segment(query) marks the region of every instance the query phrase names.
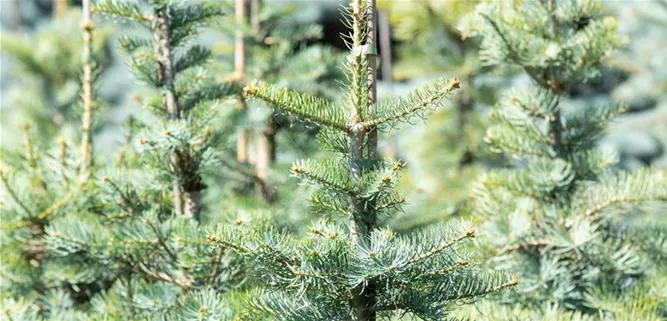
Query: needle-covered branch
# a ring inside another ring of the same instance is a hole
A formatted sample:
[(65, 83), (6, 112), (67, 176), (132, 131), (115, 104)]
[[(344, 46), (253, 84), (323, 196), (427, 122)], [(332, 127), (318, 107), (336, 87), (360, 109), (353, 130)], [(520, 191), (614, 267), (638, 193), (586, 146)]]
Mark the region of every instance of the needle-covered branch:
[(139, 4), (123, 0), (106, 0), (98, 2), (92, 9), (92, 12), (107, 15), (124, 18), (130, 20), (147, 23), (153, 20), (154, 17), (143, 12)]
[(252, 97), (260, 99), (268, 103), (271, 108), (275, 108), (279, 110), (316, 124), (338, 129), (342, 131), (347, 131), (347, 116), (340, 108), (336, 108), (334, 104), (324, 99), (296, 92), (260, 81), (255, 81), (244, 88), (244, 95), (248, 97)]
[[(503, 275), (478, 273), (471, 268), (471, 260), (458, 245), (473, 236), (472, 230), (444, 225), (400, 237), (384, 227), (385, 216), (393, 215), (406, 200), (396, 190), (404, 163), (377, 160), (376, 129), (383, 124), (408, 121), (441, 104), (460, 86), (459, 81), (442, 79), (403, 98), (375, 103), (374, 35), (375, 0), (353, 0), (344, 12), (348, 17), (344, 22), (353, 30), (347, 39), (351, 50), (343, 69), (347, 80), (344, 87), (347, 91), (340, 104), (257, 81), (245, 87), (245, 95), (266, 101), (269, 108), (292, 115), (319, 126), (319, 141), (331, 154), (323, 160), (296, 161), (290, 169), (293, 175), (318, 188), (311, 196), (312, 209), (325, 217), (309, 230), (309, 237), (301, 240), (281, 235), (277, 230), (260, 227), (245, 229), (239, 226), (223, 225), (209, 238), (213, 243), (229, 247), (249, 261), (262, 282), (276, 291), (257, 293), (251, 301), (251, 310), (258, 315), (279, 320), (347, 320), (370, 321), (405, 313), (427, 319), (442, 319), (448, 315), (448, 303), (453, 300), (475, 297), (516, 285)], [(385, 306), (403, 307), (404, 311), (380, 308)]]
[(638, 206), (643, 204), (660, 203), (667, 202), (667, 171), (663, 170), (655, 170), (641, 169), (632, 173), (621, 173), (618, 175), (609, 175), (601, 178), (599, 182), (583, 185), (575, 194), (574, 202), (572, 206), (574, 210), (583, 215), (589, 217), (595, 217), (615, 207), (630, 206)]
[(400, 121), (408, 122), (415, 117), (424, 118), (424, 113), (429, 110), (433, 110), (442, 104), (442, 102), (450, 97), (456, 89), (460, 88), (460, 83), (458, 79), (441, 79), (420, 89), (416, 90), (404, 97), (380, 101), (374, 108), (372, 114), (368, 115), (366, 120), (359, 124), (365, 128), (369, 128), (385, 124), (391, 125)]
[[(653, 264), (645, 259), (652, 256), (639, 250), (646, 242), (618, 231), (620, 222), (631, 220), (624, 213), (640, 216), (642, 211), (659, 213), (663, 211), (667, 195), (665, 171), (658, 169), (644, 169), (631, 173), (612, 171), (610, 167), (616, 160), (598, 148), (598, 141), (613, 118), (625, 110), (621, 104), (567, 108), (570, 89), (601, 74), (605, 63), (624, 42), (624, 37), (618, 33), (618, 24), (613, 18), (604, 16), (600, 1), (591, 0), (573, 1), (545, 1), (531, 0), (517, 3), (487, 1), (462, 21), (463, 35), (482, 36), (480, 55), (484, 65), (519, 66), (535, 84), (532, 88), (513, 90), (499, 100), (491, 114), (494, 123), (488, 130), (485, 139), (495, 150), (519, 160), (511, 169), (495, 169), (483, 177), (473, 191), (476, 213), (484, 223), (486, 238), (480, 243), (487, 250), (489, 267), (521, 274), (523, 280), (518, 290), (503, 297), (501, 302), (541, 309), (542, 302), (549, 301), (568, 308), (603, 315), (605, 309), (598, 306), (589, 293), (600, 287), (608, 288), (612, 292), (625, 293), (642, 279), (651, 275), (647, 267)], [(650, 224), (637, 224), (630, 229), (647, 230)], [(620, 286), (624, 281), (634, 285)]]

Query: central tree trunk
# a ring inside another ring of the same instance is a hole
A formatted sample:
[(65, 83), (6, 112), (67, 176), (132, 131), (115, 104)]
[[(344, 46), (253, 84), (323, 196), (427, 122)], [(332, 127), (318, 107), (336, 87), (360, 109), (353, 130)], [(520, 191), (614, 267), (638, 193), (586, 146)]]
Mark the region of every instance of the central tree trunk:
[[(359, 56), (355, 57), (353, 69), (357, 73), (363, 72), (361, 60), (366, 58), (366, 86), (356, 86), (355, 90), (367, 92), (356, 92), (354, 114), (350, 126), (350, 175), (353, 180), (359, 180), (363, 177), (365, 168), (369, 162), (377, 159), (377, 143), (378, 139), (376, 127), (366, 128), (359, 126), (364, 116), (372, 115), (376, 100), (376, 78), (375, 17), (376, 8), (375, 0), (354, 0), (352, 4), (353, 32), (353, 46), (355, 50), (365, 48), (364, 52), (359, 51)], [(370, 200), (358, 198), (353, 196), (351, 200), (352, 208), (352, 217), (351, 238), (359, 245), (370, 243), (370, 233), (377, 228), (377, 220), (376, 213), (367, 205)], [(376, 300), (376, 291), (374, 282), (370, 279), (352, 290), (353, 296), (349, 302), (351, 307), (352, 319), (356, 321), (376, 321), (377, 315), (375, 310)], [(363, 104), (362, 96), (367, 96), (366, 105)], [(353, 76), (357, 81), (361, 80), (358, 74)], [(366, 147), (366, 155), (364, 155), (364, 147)], [(363, 28), (365, 33), (360, 32)]]
[[(154, 31), (155, 49), (157, 58), (159, 63), (157, 68), (158, 76), (162, 83), (164, 90), (164, 104), (168, 114), (169, 119), (173, 120), (182, 119), (175, 88), (175, 73), (173, 65), (173, 55), (171, 46), (170, 23), (169, 15), (166, 8), (164, 8), (155, 12)], [(202, 184), (197, 184), (194, 189), (186, 183), (190, 181), (200, 182), (199, 172), (186, 172), (182, 169), (188, 168), (187, 164), (191, 161), (187, 152), (176, 150), (172, 153), (170, 161), (171, 165), (180, 178), (174, 178), (173, 183), (173, 203), (174, 209), (177, 215), (187, 215), (198, 221), (200, 208)]]

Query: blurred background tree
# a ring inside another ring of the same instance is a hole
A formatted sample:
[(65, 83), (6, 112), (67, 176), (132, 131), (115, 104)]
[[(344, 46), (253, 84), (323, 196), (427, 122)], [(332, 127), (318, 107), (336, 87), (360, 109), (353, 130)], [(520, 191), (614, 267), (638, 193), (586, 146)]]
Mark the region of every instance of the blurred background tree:
[(404, 187), (415, 199), (410, 206), (421, 209), (419, 216), (399, 216), (394, 224), (399, 230), (415, 228), (455, 216), (467, 217), (470, 211), (467, 204), (469, 182), (486, 168), (502, 164), (502, 157), (489, 152), (482, 141), (487, 119), (486, 113), (495, 100), (496, 91), (503, 85), (499, 77), (480, 64), (474, 40), (462, 38), (457, 27), (458, 20), (475, 7), (477, 1), (443, 1), (431, 0), (403, 1), (383, 0), (378, 4), (388, 17), (397, 58), (392, 75), (396, 81), (404, 81), (384, 90), (400, 91), (440, 75), (458, 76), (462, 83), (461, 93), (443, 108), (437, 111), (426, 125), (413, 127), (399, 136), (406, 137), (395, 143), (400, 155), (405, 157), (408, 164), (407, 177)]
[[(301, 89), (320, 96), (332, 94), (337, 86), (334, 82), (339, 73), (335, 65), (342, 57), (330, 47), (319, 43), (323, 35), (322, 27), (315, 23), (300, 23), (296, 20), (297, 4), (269, 3), (263, 0), (229, 2), (235, 8), (235, 14), (219, 20), (215, 25), (226, 41), (214, 47), (214, 53), (221, 63), (215, 66), (221, 78), (238, 83), (240, 88), (252, 79), (267, 79), (279, 81), (289, 87)], [(239, 177), (238, 183), (230, 186), (242, 195), (252, 190), (251, 197), (223, 200), (223, 206), (240, 208), (247, 207), (244, 202), (253, 207), (257, 197), (271, 207), (282, 208), (294, 203), (289, 189), (283, 189), (285, 181), (274, 181), (269, 178), (273, 167), (280, 166), (278, 155), (284, 157), (291, 154), (301, 155), (314, 151), (309, 139), (317, 132), (317, 127), (308, 127), (287, 115), (258, 107), (256, 102), (246, 101), (239, 89), (237, 93), (237, 103), (234, 115), (237, 128), (236, 145), (237, 164), (246, 168)], [(278, 190), (287, 192), (284, 204), (278, 196)], [(282, 168), (286, 169), (288, 165), (282, 161)], [(281, 145), (285, 149), (278, 152)], [(232, 203), (241, 200), (240, 204)]]
[[(515, 291), (508, 291), (499, 303), (530, 307), (540, 311), (546, 303), (559, 307), (580, 311), (604, 319), (623, 320), (634, 314), (657, 320), (662, 317), (661, 306), (647, 303), (665, 300), (660, 289), (665, 273), (662, 254), (653, 252), (665, 243), (666, 220), (653, 220), (643, 212), (665, 213), (667, 206), (667, 171), (663, 169), (643, 169), (633, 172), (613, 171), (609, 167), (616, 159), (597, 147), (597, 141), (613, 118), (626, 110), (623, 104), (569, 105), (560, 98), (573, 94), (574, 89), (603, 74), (605, 64), (627, 41), (618, 31), (618, 21), (605, 15), (599, 2), (522, 1), (511, 3), (486, 2), (463, 20), (461, 28), (466, 36), (481, 36), (480, 57), (484, 65), (521, 69), (530, 77), (531, 85), (514, 88), (499, 100), (492, 114), (493, 125), (489, 127), (485, 139), (493, 149), (504, 153), (514, 160), (512, 168), (492, 170), (481, 177), (474, 190), (475, 211), (486, 230), (480, 249), (489, 253), (488, 266), (493, 269), (518, 272), (522, 281)], [(627, 224), (626, 216), (641, 216), (646, 224)]]
[[(211, 306), (209, 318), (224, 319), (228, 308), (245, 302), (243, 293), (220, 294), (245, 276), (238, 261), (217, 252), (203, 252), (204, 234), (210, 224), (224, 223), (239, 224), (244, 228), (272, 226), (291, 235), (304, 235), (314, 217), (306, 204), (314, 190), (283, 175), (295, 159), (328, 157), (316, 148), (315, 136), (322, 128), (259, 102), (243, 100), (241, 88), (256, 78), (324, 98), (339, 98), (341, 73), (335, 64), (346, 59), (339, 49), (346, 49), (339, 35), (347, 31), (339, 20), (338, 6), (345, 0), (244, 0), (242, 19), (238, 19), (236, 0), (210, 2), (224, 7), (227, 15), (198, 30), (188, 43), (212, 49), (204, 66), (210, 83), (235, 85), (231, 98), (216, 100), (218, 115), (207, 120), (217, 136), (210, 142), (216, 156), (198, 171), (206, 188), (200, 204), (202, 227), (184, 219), (171, 219), (172, 185), (154, 174), (146, 156), (151, 153), (137, 144), (140, 139), (166, 141), (157, 129), (163, 120), (145, 108), (157, 92), (132, 77), (127, 55), (116, 51), (120, 36), (145, 33), (143, 26), (96, 21), (93, 47), (96, 108), (92, 120), (93, 147), (92, 186), (79, 187), (82, 106), (80, 96), (82, 80), (80, 0), (9, 0), (2, 2), (0, 53), (0, 137), (2, 145), (2, 243), (9, 251), (2, 259), (3, 306), (10, 306), (13, 319), (39, 319), (39, 315), (59, 320), (81, 318), (79, 306), (93, 314), (127, 318), (129, 310), (168, 318), (201, 317), (201, 306)], [(532, 80), (520, 70), (498, 71), (480, 64), (477, 39), (461, 39), (457, 24), (480, 1), (436, 0), (377, 0), (381, 10), (377, 22), (379, 94), (398, 96), (437, 78), (459, 76), (462, 90), (424, 125), (400, 126), (380, 135), (379, 154), (407, 160), (406, 173), (397, 187), (411, 201), (387, 224), (402, 233), (475, 211), (470, 198), (470, 181), (490, 169), (514, 162), (491, 151), (481, 139), (490, 122), (486, 114), (507, 87), (523, 87)], [(630, 42), (601, 71), (600, 78), (570, 87), (559, 101), (575, 110), (626, 102), (627, 112), (610, 124), (595, 145), (619, 157), (611, 170), (637, 171), (647, 166), (667, 167), (667, 128), (664, 61), (667, 8), (662, 0), (634, 2), (602, 2), (603, 13), (615, 16)], [(640, 283), (620, 300), (615, 291), (593, 289), (585, 300), (615, 320), (648, 318), (649, 314), (629, 316), (608, 311), (665, 311), (659, 300), (665, 279), (653, 276), (648, 287)], [(501, 319), (511, 313), (520, 319), (589, 320), (595, 317), (564, 312), (554, 304), (522, 309), (483, 302), (476, 311), (464, 310), (462, 318)], [(647, 224), (662, 226), (664, 211), (657, 207), (614, 223), (614, 238), (665, 239), (659, 227), (648, 233), (630, 233)], [(98, 245), (100, 239), (119, 240), (93, 255), (55, 238), (61, 231)], [(199, 276), (213, 271), (195, 257), (224, 262), (218, 284), (205, 288)], [(194, 270), (192, 296), (183, 295), (182, 286), (157, 278)], [(642, 242), (653, 261), (664, 262), (664, 249), (659, 242)], [(164, 256), (159, 246), (138, 246), (158, 240), (167, 242), (167, 249), (183, 251), (176, 260)], [(143, 267), (111, 264), (124, 258), (150, 264)], [(262, 202), (262, 181), (272, 192), (274, 202)], [(243, 78), (238, 72), (238, 43), (243, 44)], [(146, 9), (160, 1), (127, 1)], [(115, 275), (134, 274), (133, 281), (115, 279)], [(149, 300), (160, 297), (168, 304), (158, 307)], [(55, 232), (44, 249), (45, 231)], [(137, 198), (129, 203), (122, 198), (127, 195)], [(101, 256), (113, 249), (114, 258)], [(135, 222), (127, 229), (122, 222)], [(241, 288), (256, 286), (246, 282)], [(126, 217), (132, 211), (141, 215)]]
[[(11, 64), (4, 64), (3, 72), (11, 72), (17, 81), (13, 85), (13, 89), (4, 93), (8, 96), (3, 99), (3, 106), (12, 105), (12, 112), (3, 112), (2, 118), (4, 142), (11, 145), (13, 133), (19, 132), (17, 127), (21, 122), (29, 120), (39, 125), (34, 127), (37, 143), (51, 141), (58, 133), (72, 139), (79, 136), (81, 110), (80, 89), (82, 85), (81, 71), (83, 70), (81, 56), (82, 48), (80, 20), (81, 11), (73, 8), (59, 14), (51, 21), (37, 28), (33, 36), (24, 32), (3, 30), (0, 48)], [(109, 64), (109, 40), (113, 31), (111, 28), (100, 28), (94, 31), (93, 53), (98, 58), (94, 67), (94, 73), (100, 75)]]

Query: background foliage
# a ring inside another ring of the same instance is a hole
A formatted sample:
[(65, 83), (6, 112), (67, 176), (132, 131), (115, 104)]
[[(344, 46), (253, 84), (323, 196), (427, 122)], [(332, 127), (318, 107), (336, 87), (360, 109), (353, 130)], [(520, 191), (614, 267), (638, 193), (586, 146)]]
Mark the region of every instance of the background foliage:
[[(4, 1), (0, 13), (0, 117), (2, 201), (0, 209), (0, 320), (504, 320), (662, 320), (667, 317), (667, 71), (666, 66), (667, 5), (664, 0), (626, 2), (575, 0), (460, 1), (456, 0), (377, 0), (377, 12), (371, 10), (374, 1), (195, 0), (102, 0), (94, 2), (92, 30), (93, 148), (92, 174), (87, 178), (82, 142), (85, 31), (80, 0)], [(373, 66), (377, 75), (377, 102), (367, 82)], [(563, 141), (554, 141), (554, 124), (560, 124)], [(359, 136), (351, 127), (367, 130)], [(377, 150), (372, 137), (378, 129)]]

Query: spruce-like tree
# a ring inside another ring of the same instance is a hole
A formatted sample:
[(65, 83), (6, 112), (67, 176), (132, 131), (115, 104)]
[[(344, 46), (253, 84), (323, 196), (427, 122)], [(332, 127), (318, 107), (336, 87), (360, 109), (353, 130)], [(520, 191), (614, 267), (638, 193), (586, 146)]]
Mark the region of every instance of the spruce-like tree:
[(271, 229), (254, 229), (239, 225), (222, 225), (207, 237), (215, 247), (233, 250), (250, 262), (262, 286), (250, 297), (249, 312), (254, 318), (264, 317), (277, 320), (351, 320), (368, 321), (407, 313), (425, 319), (439, 320), (447, 316), (449, 302), (466, 301), (517, 284), (500, 274), (480, 274), (470, 267), (470, 259), (459, 246), (475, 236), (474, 228), (461, 223), (434, 226), (408, 235), (398, 235), (383, 226), (386, 216), (399, 208), (405, 201), (394, 189), (403, 164), (399, 161), (379, 160), (377, 153), (377, 133), (400, 121), (408, 121), (437, 106), (460, 86), (458, 79), (441, 79), (403, 98), (376, 101), (375, 48), (375, 1), (354, 0), (345, 11), (345, 23), (352, 31), (347, 36), (350, 53), (344, 66), (347, 94), (337, 103), (257, 81), (245, 87), (246, 96), (260, 99), (283, 112), (321, 126), (320, 139), (323, 148), (331, 152), (324, 159), (299, 161), (292, 164), (291, 173), (318, 188), (311, 197), (312, 210), (326, 216), (314, 224), (306, 238), (301, 240)]
[[(323, 37), (323, 28), (316, 24), (300, 24), (295, 20), (298, 6), (294, 4), (268, 5), (259, 0), (234, 0), (235, 16), (230, 15), (219, 21), (219, 29), (225, 34), (235, 39), (233, 56), (234, 60), (234, 67), (231, 71), (226, 64), (221, 65), (222, 73), (229, 79), (240, 85), (238, 90), (239, 110), (235, 124), (238, 128), (237, 143), (237, 161), (241, 164), (251, 164), (252, 170), (237, 170), (245, 176), (247, 185), (254, 186), (257, 196), (263, 201), (270, 204), (278, 201), (277, 194), (280, 184), (270, 180), (270, 173), (276, 159), (280, 131), (289, 139), (300, 139), (296, 135), (315, 131), (299, 124), (295, 126), (291, 119), (268, 109), (258, 106), (243, 96), (242, 88), (253, 79), (262, 79), (269, 82), (279, 82), (289, 89), (302, 90), (315, 95), (326, 95), (331, 93), (330, 89), (339, 73), (336, 66), (342, 56), (330, 47), (314, 43)], [(249, 14), (247, 11), (248, 1), (250, 5)]]
[[(79, 43), (84, 57), (78, 62), (72, 61), (66, 66), (52, 66), (53, 59), (73, 59), (76, 55), (71, 51), (64, 57), (55, 58), (52, 51), (45, 55), (51, 59), (36, 59), (37, 54), (23, 55), (16, 51), (18, 43), (12, 42), (9, 51), (17, 54), (24, 63), (33, 59), (33, 72), (43, 77), (46, 83), (56, 80), (50, 77), (59, 74), (63, 83), (78, 81), (67, 77), (78, 78), (74, 70), (57, 74), (56, 70), (63, 71), (72, 66), (79, 66), (83, 71), (83, 131), (80, 154), (74, 147), (78, 145), (77, 140), (61, 138), (56, 141), (52, 140), (36, 139), (36, 131), (26, 122), (23, 126), (24, 146), (17, 151), (3, 145), (2, 169), (0, 173), (3, 193), (3, 207), (1, 212), (3, 253), (2, 258), (2, 296), (3, 316), (11, 320), (40, 320), (44, 318), (54, 320), (70, 320), (83, 319), (81, 312), (73, 308), (77, 303), (84, 302), (104, 287), (104, 280), (95, 278), (96, 274), (85, 272), (90, 267), (84, 257), (75, 255), (64, 258), (49, 252), (45, 236), (50, 224), (67, 213), (91, 211), (97, 204), (89, 201), (95, 189), (89, 180), (92, 162), (92, 131), (93, 89), (100, 67), (93, 62), (102, 56), (99, 51), (95, 52), (92, 40), (93, 28), (90, 18), (89, 6), (84, 6), (81, 32), (83, 41)], [(41, 126), (49, 126), (50, 120), (38, 117), (27, 117), (26, 121)], [(69, 102), (64, 111), (70, 114), (78, 114), (76, 102)], [(49, 113), (52, 105), (40, 103), (38, 111)], [(72, 39), (57, 38), (50, 40), (59, 45)], [(55, 25), (63, 24), (61, 20), (54, 20)]]
[(90, 188), (80, 181), (80, 158), (75, 147), (77, 142), (69, 142), (63, 139), (57, 142), (35, 144), (35, 131), (26, 124), (24, 128), (24, 147), (13, 150), (3, 146), (0, 176), (2, 183), (2, 207), (0, 211), (1, 243), (3, 250), (0, 260), (1, 305), (3, 309), (3, 317), (12, 320), (34, 320), (30, 318), (19, 317), (23, 308), (28, 308), (30, 314), (36, 318), (40, 316), (58, 316), (64, 320), (69, 316), (76, 315), (75, 311), (68, 311), (77, 301), (85, 301), (102, 286), (94, 276), (85, 272), (89, 267), (85, 260), (75, 255), (65, 259), (51, 254), (48, 250), (45, 239), (50, 224), (67, 213), (89, 210), (94, 205), (86, 201), (91, 192)]
[[(506, 291), (502, 302), (540, 309), (546, 303), (624, 321), (614, 316), (623, 306), (621, 302), (615, 306), (604, 304), (604, 296), (630, 300), (629, 293), (643, 281), (659, 285), (665, 274), (665, 223), (660, 221), (642, 225), (628, 225), (625, 215), (640, 215), (644, 211), (664, 211), (667, 198), (667, 171), (658, 169), (643, 169), (631, 173), (613, 171), (614, 158), (596, 147), (597, 140), (613, 118), (625, 109), (619, 104), (572, 109), (563, 103), (570, 87), (598, 76), (603, 65), (625, 41), (614, 18), (605, 16), (599, 1), (530, 0), (509, 2), (486, 2), (464, 20), (462, 30), (466, 36), (482, 36), (480, 55), (483, 64), (520, 69), (528, 75), (534, 84), (528, 88), (514, 89), (499, 100), (491, 116), (495, 124), (488, 129), (485, 139), (495, 151), (502, 152), (516, 160), (514, 168), (494, 170), (483, 176), (474, 189), (476, 215), (484, 222), (485, 237), (482, 246), (490, 256), (488, 266), (520, 274), (520, 285), (512, 291)], [(658, 310), (649, 302), (665, 296), (656, 287), (646, 290), (646, 296), (639, 296), (637, 304), (625, 304), (638, 311), (625, 314), (650, 315), (657, 320)]]
[(94, 170), (81, 177), (88, 177), (94, 190), (86, 199), (88, 208), (67, 213), (52, 222), (45, 230), (46, 252), (64, 262), (86, 262), (80, 274), (100, 284), (98, 291), (75, 307), (90, 319), (133, 320), (219, 320), (231, 315), (230, 305), (223, 302), (222, 293), (241, 283), (243, 271), (223, 250), (210, 250), (202, 230), (200, 194), (204, 188), (205, 169), (218, 167), (219, 154), (212, 148), (224, 134), (224, 128), (215, 127), (221, 100), (235, 92), (234, 84), (216, 82), (206, 71), (211, 51), (195, 43), (194, 37), (203, 25), (226, 12), (219, 4), (190, 3), (167, 1), (150, 1), (146, 7), (139, 2), (109, 0), (98, 2), (94, 12), (133, 22), (147, 32), (147, 36), (123, 36), (119, 44), (129, 55), (129, 64), (138, 79), (152, 89), (139, 100), (150, 113), (139, 115), (134, 123), (137, 130), (136, 149), (125, 150), (125, 154), (137, 152), (140, 157), (125, 157), (116, 164), (92, 163)]
[(489, 74), (490, 68), (485, 68), (480, 64), (475, 40), (463, 39), (457, 27), (458, 21), (473, 9), (479, 1), (447, 1), (429, 0), (413, 1), (381, 0), (378, 4), (387, 10), (393, 29), (392, 36), (396, 41), (396, 65), (394, 75), (398, 80), (407, 79), (411, 82), (420, 82), (436, 75), (457, 75), (466, 86), (451, 101), (432, 115), (422, 131), (417, 133), (423, 138), (415, 145), (413, 136), (401, 141), (399, 145), (407, 155), (414, 154), (416, 160), (410, 160), (409, 176), (420, 191), (419, 199), (411, 206), (420, 207), (419, 215), (406, 215), (398, 217), (393, 225), (400, 230), (414, 228), (453, 216), (464, 217), (470, 216), (469, 185), (485, 168), (502, 163), (502, 156), (488, 151), (483, 142), (483, 138), (488, 119), (484, 111), (495, 102), (495, 96), (499, 88), (492, 85), (495, 78)]
[(198, 219), (201, 208), (201, 193), (206, 188), (202, 178), (201, 167), (212, 155), (211, 147), (218, 133), (211, 127), (216, 111), (214, 102), (233, 93), (233, 84), (215, 82), (204, 67), (211, 55), (210, 49), (189, 42), (201, 25), (212, 18), (223, 14), (223, 6), (203, 3), (181, 4), (168, 1), (150, 1), (151, 13), (143, 13), (140, 5), (131, 2), (115, 1), (105, 1), (98, 5), (94, 11), (132, 21), (151, 31), (151, 38), (126, 36), (121, 39), (120, 45), (130, 56), (130, 64), (139, 80), (156, 89), (159, 94), (143, 101), (156, 117), (144, 123), (156, 122), (156, 126), (144, 126), (150, 128), (141, 143), (145, 156), (153, 158), (155, 165), (161, 167), (164, 176), (173, 181), (173, 209), (177, 215), (183, 214)]
[[(81, 34), (80, 19), (81, 12), (75, 8), (61, 14), (37, 29), (34, 36), (30, 37), (21, 33), (4, 30), (0, 45), (0, 50), (9, 55), (14, 76), (20, 79), (12, 90), (4, 94), (8, 95), (10, 106), (2, 106), (11, 110), (11, 112), (3, 112), (2, 122), (5, 147), (13, 144), (11, 138), (20, 141), (20, 136), (14, 137), (14, 133), (21, 133), (15, 126), (26, 121), (33, 124), (33, 138), (37, 142), (51, 142), (53, 137), (60, 135), (70, 139), (78, 139), (78, 131), (80, 124), (80, 89), (83, 84), (81, 74), (83, 67), (81, 56), (83, 45)], [(92, 67), (91, 74), (95, 78), (102, 73), (109, 59), (106, 51), (112, 30), (103, 26), (93, 31), (94, 35), (91, 52), (96, 58), (96, 62)]]

